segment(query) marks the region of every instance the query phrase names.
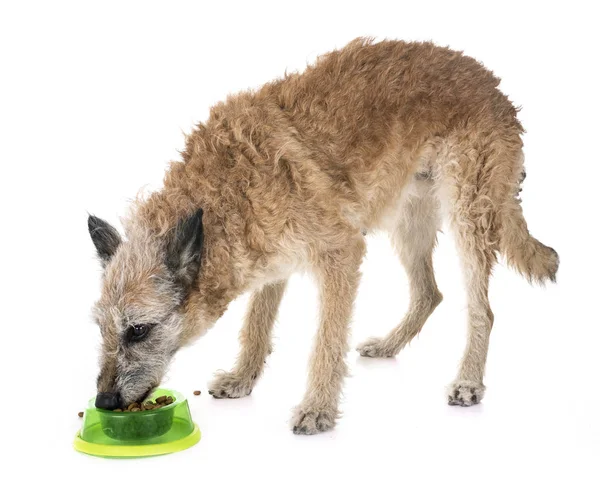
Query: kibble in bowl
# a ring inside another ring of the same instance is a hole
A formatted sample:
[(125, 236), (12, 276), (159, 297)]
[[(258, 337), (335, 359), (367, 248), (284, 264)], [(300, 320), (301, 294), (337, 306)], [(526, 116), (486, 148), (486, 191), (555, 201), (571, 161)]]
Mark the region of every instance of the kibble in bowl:
[(173, 422), (174, 407), (177, 405), (175, 396), (171, 394), (162, 394), (158, 393), (141, 403), (132, 403), (128, 407), (111, 411), (98, 409), (103, 433), (113, 439), (123, 441), (136, 441), (159, 437), (170, 430)]

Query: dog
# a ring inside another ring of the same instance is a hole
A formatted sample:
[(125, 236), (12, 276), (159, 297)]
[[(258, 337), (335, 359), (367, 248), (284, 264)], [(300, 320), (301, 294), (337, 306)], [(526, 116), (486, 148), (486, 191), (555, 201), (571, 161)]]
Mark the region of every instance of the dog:
[(498, 88), (499, 79), (470, 56), (426, 42), (380, 41), (358, 38), (343, 48), (322, 56), (302, 73), (291, 73), (256, 90), (239, 93), (212, 107), (207, 122), (198, 124), (186, 140), (181, 160), (170, 163), (161, 190), (136, 199), (124, 219), (125, 240), (113, 226), (94, 216), (88, 217), (89, 232), (103, 267), (102, 291), (93, 312), (102, 334), (101, 367), (97, 382), (96, 407), (114, 409), (144, 399), (160, 382), (175, 352), (204, 334), (219, 319), (232, 299), (249, 290), (253, 294), (240, 336), (241, 350), (234, 369), (218, 374), (208, 390), (215, 398), (236, 398), (250, 395), (271, 349), (271, 333), (289, 275), (299, 271), (313, 274), (320, 292), (320, 323), (309, 367), (307, 391), (291, 417), (294, 434), (314, 434), (332, 429), (339, 417), (338, 405), (347, 368), (348, 332), (365, 246), (364, 232), (383, 230), (389, 234), (410, 281), (410, 305), (402, 322), (385, 337), (369, 339), (357, 348), (365, 357), (393, 357), (417, 334), (442, 299), (434, 277), (432, 257), (440, 224), (445, 219), (456, 241), (468, 292), (468, 343), (456, 378), (448, 390), (448, 404), (466, 406), (480, 403), (485, 391), (483, 380), (489, 339), (494, 317), (488, 301), (488, 279), (499, 254), (518, 272), (532, 282), (555, 281), (559, 261), (557, 253), (529, 234), (520, 203), (521, 184), (525, 175), (522, 150), (523, 129), (514, 106)]

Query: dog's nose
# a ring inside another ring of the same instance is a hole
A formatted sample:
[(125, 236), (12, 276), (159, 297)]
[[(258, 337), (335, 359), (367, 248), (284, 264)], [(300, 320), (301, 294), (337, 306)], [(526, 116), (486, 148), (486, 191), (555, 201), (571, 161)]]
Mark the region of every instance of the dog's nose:
[(101, 392), (97, 394), (95, 402), (95, 406), (100, 409), (113, 410), (120, 407), (120, 401), (121, 403), (120, 397), (118, 393)]

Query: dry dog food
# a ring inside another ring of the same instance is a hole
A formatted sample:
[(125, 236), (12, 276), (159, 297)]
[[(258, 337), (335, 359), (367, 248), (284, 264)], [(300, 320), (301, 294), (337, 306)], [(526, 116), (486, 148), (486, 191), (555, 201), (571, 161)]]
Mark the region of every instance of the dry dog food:
[[(176, 400), (171, 396), (162, 396), (153, 401), (146, 401), (141, 404), (137, 402), (132, 403), (128, 407), (124, 409), (118, 408), (113, 410), (113, 412), (135, 412), (158, 409), (171, 404)], [(78, 417), (83, 418), (85, 412), (78, 412)], [(200, 395), (200, 391), (194, 391), (194, 395)]]
[(158, 397), (155, 401), (148, 400), (141, 403), (135, 402), (130, 404), (127, 408), (124, 409), (118, 408), (112, 411), (116, 412), (137, 412), (149, 410), (153, 410), (158, 409), (171, 404), (174, 402), (174, 398), (171, 396), (163, 396)]
[[(112, 413), (102, 410), (98, 411), (102, 425), (103, 433), (111, 438), (118, 440), (129, 441), (159, 437), (168, 431), (172, 427), (174, 410), (157, 410), (174, 403), (175, 399), (171, 396), (160, 396), (153, 401), (147, 400), (141, 403), (132, 403), (126, 407), (113, 410)], [(126, 416), (123, 414), (118, 414), (112, 415), (116, 412), (147, 412), (146, 415), (139, 416)]]
[(192, 393), (196, 396), (197, 396), (201, 395), (201, 391), (200, 390), (196, 390)]

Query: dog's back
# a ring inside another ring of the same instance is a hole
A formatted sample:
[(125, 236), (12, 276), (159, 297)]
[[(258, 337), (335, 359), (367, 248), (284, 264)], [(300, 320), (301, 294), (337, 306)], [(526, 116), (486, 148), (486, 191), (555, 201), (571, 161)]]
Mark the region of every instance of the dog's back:
[[(526, 229), (516, 213), (520, 209), (513, 196), (519, 189), (523, 171), (520, 134), (524, 131), (516, 116), (517, 111), (507, 97), (498, 90), (499, 79), (475, 60), (460, 53), (428, 43), (386, 41), (377, 43), (359, 38), (342, 49), (322, 56), (304, 72), (292, 74), (266, 85), (258, 91), (239, 94), (213, 107), (209, 121), (189, 137), (185, 156), (188, 172), (197, 170), (200, 164), (211, 163), (210, 168), (201, 168), (204, 178), (215, 176), (214, 183), (239, 183), (252, 207), (252, 214), (263, 219), (260, 238), (264, 243), (279, 242), (287, 226), (306, 243), (305, 231), (314, 239), (325, 240), (330, 246), (337, 234), (331, 227), (341, 223), (365, 230), (385, 227), (408, 191), (406, 187), (419, 175), (433, 182), (444, 213), (451, 216), (473, 204), (469, 217), (485, 231), (485, 242), (502, 250), (519, 270), (533, 279), (552, 277), (553, 255), (550, 251), (542, 253), (549, 260), (539, 263), (522, 261), (517, 252), (524, 249), (532, 259), (532, 250), (544, 249), (527, 241)], [(473, 193), (474, 198), (464, 198), (464, 191)]]

